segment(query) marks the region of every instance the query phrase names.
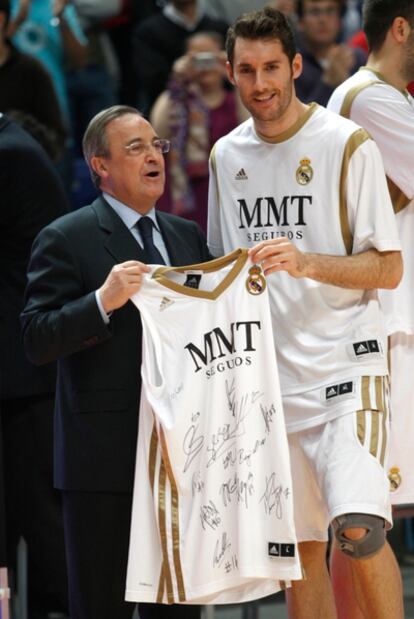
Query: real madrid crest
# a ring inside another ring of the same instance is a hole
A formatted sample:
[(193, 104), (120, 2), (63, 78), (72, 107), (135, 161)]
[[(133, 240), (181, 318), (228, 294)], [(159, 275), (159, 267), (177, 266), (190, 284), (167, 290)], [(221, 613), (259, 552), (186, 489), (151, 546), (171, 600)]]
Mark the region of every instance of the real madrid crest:
[(254, 264), (249, 270), (249, 275), (246, 281), (246, 287), (248, 292), (253, 295), (259, 295), (265, 290), (266, 286), (266, 281), (262, 273), (260, 266)]
[(401, 476), (399, 467), (391, 467), (388, 474), (388, 478), (390, 483), (390, 491), (393, 492), (397, 490), (400, 486), (402, 482), (402, 478)]
[(300, 165), (296, 171), (296, 178), (297, 182), (301, 185), (306, 185), (312, 180), (313, 176), (313, 170), (310, 164), (311, 162), (309, 158), (304, 158), (300, 160)]

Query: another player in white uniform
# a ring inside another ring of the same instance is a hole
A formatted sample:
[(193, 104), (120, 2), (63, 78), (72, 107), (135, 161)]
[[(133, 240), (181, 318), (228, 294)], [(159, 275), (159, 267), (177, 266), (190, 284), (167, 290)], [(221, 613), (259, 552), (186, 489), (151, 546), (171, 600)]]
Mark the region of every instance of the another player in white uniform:
[(289, 453), (279, 386), (266, 281), (259, 267), (251, 264), (246, 250), (238, 249), (228, 256), (205, 264), (178, 268), (154, 268), (145, 278), (140, 291), (132, 299), (140, 311), (143, 327), (143, 386), (141, 398), (135, 484), (126, 596), (127, 601), (146, 602), (216, 604), (241, 602), (265, 596), (280, 590), (285, 581), (302, 577), (295, 536)]
[(269, 280), (275, 339), (286, 419), (290, 438), (297, 532), (307, 580), (294, 584), (288, 594), (289, 613), (296, 619), (336, 618), (335, 605), (325, 562), (327, 528), (330, 521), (341, 548), (349, 557), (358, 586), (358, 600), (367, 617), (401, 619), (403, 612), (400, 577), (393, 553), (385, 540), (385, 529), (391, 518), (387, 478), (385, 473), (387, 424), (386, 341), (375, 288), (394, 288), (401, 278), (402, 266), (399, 241), (379, 151), (364, 129), (317, 106), (306, 106), (296, 99), (293, 80), (301, 73), (301, 57), (296, 53), (292, 31), (284, 15), (271, 8), (239, 18), (229, 31), (226, 44), (229, 78), (238, 88), (243, 102), (253, 117), (216, 144), (211, 159), (212, 170), (209, 211), (209, 246), (216, 255), (241, 245), (251, 245), (251, 260), (261, 264)]
[(414, 248), (413, 238), (414, 218), (414, 101), (406, 89), (407, 84), (414, 79), (414, 3), (406, 0), (369, 0), (364, 3), (364, 26), (371, 50), (367, 65), (337, 88), (329, 101), (328, 108), (349, 118), (368, 130), (378, 145), (383, 158), (403, 249), (404, 267), (403, 279), (395, 291), (381, 291), (380, 300), (386, 315), (386, 325), (390, 340), (391, 400), (392, 425), (388, 474), (390, 482), (392, 503), (401, 506), (414, 503), (414, 462), (412, 445), (414, 438)]

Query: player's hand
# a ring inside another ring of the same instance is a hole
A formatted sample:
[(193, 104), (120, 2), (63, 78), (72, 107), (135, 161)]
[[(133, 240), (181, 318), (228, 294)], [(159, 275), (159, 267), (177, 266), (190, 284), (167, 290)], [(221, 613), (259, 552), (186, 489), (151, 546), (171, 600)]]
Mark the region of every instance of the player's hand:
[(142, 284), (143, 275), (150, 270), (148, 266), (138, 261), (127, 261), (113, 267), (105, 281), (98, 292), (104, 309), (107, 314), (125, 305), (132, 295), (139, 291)]
[(299, 278), (306, 276), (307, 254), (303, 253), (288, 240), (284, 238), (267, 241), (264, 241), (249, 249), (249, 256), (253, 263), (260, 264), (265, 275), (280, 271), (287, 271), (292, 277)]

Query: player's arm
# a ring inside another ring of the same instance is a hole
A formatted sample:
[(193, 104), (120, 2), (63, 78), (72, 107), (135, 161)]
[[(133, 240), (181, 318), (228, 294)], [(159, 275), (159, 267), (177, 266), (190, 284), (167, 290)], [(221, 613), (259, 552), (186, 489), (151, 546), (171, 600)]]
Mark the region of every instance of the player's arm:
[(266, 275), (280, 271), (287, 271), (292, 277), (299, 278), (306, 277), (323, 283), (351, 289), (395, 288), (401, 279), (403, 271), (401, 253), (397, 251), (380, 252), (374, 248), (349, 256), (336, 256), (302, 252), (288, 240), (282, 239), (278, 239), (270, 241), (264, 241), (249, 250), (250, 257), (253, 262), (261, 264)]

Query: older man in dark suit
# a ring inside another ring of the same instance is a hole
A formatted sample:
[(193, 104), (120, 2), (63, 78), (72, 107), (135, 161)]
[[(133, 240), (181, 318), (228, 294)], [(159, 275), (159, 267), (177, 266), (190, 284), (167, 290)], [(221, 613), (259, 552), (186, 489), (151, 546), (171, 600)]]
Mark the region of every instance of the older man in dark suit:
[[(156, 213), (154, 207), (164, 188), (164, 154), (168, 149), (168, 143), (158, 138), (150, 124), (133, 107), (115, 106), (94, 116), (84, 135), (84, 152), (93, 177), (103, 194), (94, 203), (58, 220), (41, 232), (34, 245), (28, 276), (27, 302), (22, 317), (25, 348), (30, 358), (36, 365), (58, 359), (58, 373), (55, 436), (55, 483), (63, 492), (71, 619), (130, 619), (135, 607), (124, 600), (140, 387), (141, 329), (139, 312), (128, 299), (139, 290), (146, 263), (162, 262), (181, 265), (207, 260), (209, 255), (203, 235), (197, 225), (165, 213)], [(199, 617), (198, 607), (169, 607), (141, 604), (139, 608), (140, 616), (153, 619), (164, 617)]]

